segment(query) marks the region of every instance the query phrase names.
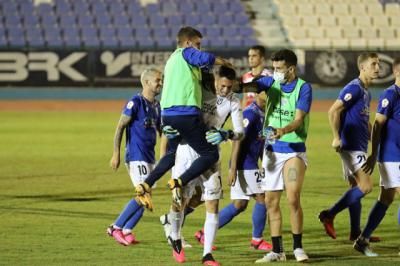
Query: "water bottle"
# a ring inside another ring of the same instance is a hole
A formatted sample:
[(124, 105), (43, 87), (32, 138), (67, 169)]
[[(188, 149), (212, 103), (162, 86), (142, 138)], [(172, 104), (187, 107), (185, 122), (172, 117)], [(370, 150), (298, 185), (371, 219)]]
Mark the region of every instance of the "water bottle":
[(267, 126), (264, 130), (265, 140), (265, 144), (267, 145), (271, 145), (275, 143), (275, 139), (271, 137), (274, 136), (276, 132), (275, 128), (274, 128), (271, 126)]

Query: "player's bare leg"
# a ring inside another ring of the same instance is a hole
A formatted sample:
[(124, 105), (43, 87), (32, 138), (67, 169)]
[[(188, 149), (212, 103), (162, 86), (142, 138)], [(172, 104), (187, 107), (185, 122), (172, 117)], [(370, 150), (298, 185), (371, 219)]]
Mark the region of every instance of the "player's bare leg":
[(283, 169), (285, 186), (290, 212), (290, 217), (293, 240), (293, 248), (296, 259), (299, 262), (308, 260), (308, 257), (304, 251), (302, 245), (303, 219), (303, 213), (300, 200), (301, 192), (305, 174), (306, 166), (303, 160), (299, 158), (295, 157), (287, 161)]

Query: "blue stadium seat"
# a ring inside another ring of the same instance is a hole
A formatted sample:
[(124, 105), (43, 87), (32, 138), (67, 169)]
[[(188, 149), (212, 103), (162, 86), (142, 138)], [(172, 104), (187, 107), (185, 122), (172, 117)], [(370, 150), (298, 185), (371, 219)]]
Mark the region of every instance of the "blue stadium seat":
[(177, 3), (172, 1), (165, 1), (161, 2), (161, 9), (163, 14), (166, 15), (172, 15), (177, 13), (178, 7)]
[(214, 1), (216, 2), (212, 3), (212, 8), (214, 12), (214, 14), (222, 14), (229, 10), (229, 3), (224, 1)]
[(30, 47), (39, 48), (43, 48), (41, 47), (45, 46), (45, 41), (43, 37), (41, 36), (35, 36), (37, 37), (31, 36), (33, 37), (27, 37), (28, 46)]
[(183, 2), (182, 2), (178, 5), (179, 9), (179, 10), (181, 13), (182, 14), (187, 14), (191, 13), (195, 11), (195, 7), (193, 2), (185, 1)]
[(76, 18), (74, 14), (70, 13), (62, 13), (59, 18), (60, 26), (62, 27), (67, 26), (76, 25)]
[(113, 17), (113, 21), (114, 25), (119, 26), (126, 26), (130, 25), (130, 21), (128, 16), (123, 13), (122, 13), (118, 15), (116, 15)]
[(136, 14), (132, 16), (131, 17), (132, 24), (135, 28), (135, 26), (142, 26), (147, 24), (147, 18), (141, 14)]
[(224, 48), (226, 47), (226, 43), (225, 39), (221, 38), (217, 38), (213, 39), (210, 39), (209, 43), (209, 47), (219, 49)]
[(114, 38), (101, 38), (102, 46), (102, 47), (106, 47), (108, 48), (113, 47), (117, 47), (119, 46), (119, 42), (118, 39)]
[(134, 38), (130, 37), (125, 37), (123, 38), (119, 38), (120, 43), (120, 47), (123, 48), (136, 48), (136, 42)]
[(98, 28), (99, 27), (110, 26), (108, 25), (112, 24), (111, 19), (111, 17), (107, 15), (96, 15), (95, 18)]
[(46, 44), (47, 47), (62, 47), (64, 46), (64, 42), (61, 36), (45, 36)]
[(177, 15), (171, 15), (166, 18), (167, 22), (167, 23), (169, 27), (177, 25), (183, 25), (184, 21), (183, 23), (183, 16), (179, 14)]
[(250, 47), (258, 44), (258, 43), (254, 38), (250, 37), (247, 37), (243, 39), (244, 46), (246, 47)]
[(42, 25), (46, 24), (49, 25), (58, 25), (56, 16), (52, 14), (53, 15), (48, 14), (46, 15), (41, 15), (40, 20)]
[(23, 16), (23, 24), (26, 26), (30, 26), (39, 25), (39, 18), (35, 15), (37, 14), (26, 14), (24, 15)]
[(70, 26), (72, 27), (65, 26), (62, 31), (63, 33), (64, 38), (68, 38), (69, 39), (74, 38), (74, 36), (79, 36), (79, 29), (75, 26)]
[(169, 37), (156, 37), (155, 39), (155, 43), (158, 49), (159, 48), (166, 49), (170, 49), (175, 46), (175, 42)]
[(30, 26), (26, 26), (25, 28), (26, 34), (27, 39), (29, 39), (37, 37), (43, 37), (43, 33), (41, 28), (39, 27)]
[(165, 38), (170, 36), (169, 31), (167, 27), (162, 26), (160, 27), (155, 27), (151, 28), (153, 29), (153, 36), (156, 37), (160, 37)]
[(234, 37), (232, 38), (233, 37), (225, 39), (227, 40), (226, 43), (228, 48), (241, 48), (243, 47), (243, 43), (242, 38), (238, 37)]
[(133, 31), (131, 27), (127, 26), (123, 27), (120, 27), (116, 29), (117, 37), (120, 39), (128, 38), (132, 38), (133, 36)]
[(150, 3), (145, 6), (144, 9), (147, 15), (150, 16), (156, 15), (161, 13), (161, 7), (159, 3), (160, 2), (155, 2), (157, 3)]
[(149, 17), (149, 25), (158, 26), (160, 26), (165, 25), (166, 21), (165, 17), (160, 15), (152, 15), (150, 16)]
[(115, 28), (109, 27), (103, 27), (99, 28), (99, 35), (101, 40), (108, 39), (116, 39), (116, 33), (114, 29)]
[(82, 38), (82, 43), (84, 47), (89, 48), (95, 48), (100, 47), (101, 42), (100, 41), (96, 36), (91, 37), (93, 38)]
[(247, 24), (249, 23), (249, 19), (247, 15), (245, 14), (240, 14), (233, 16), (234, 22), (235, 24), (242, 25)]
[(195, 10), (198, 12), (196, 13), (202, 14), (212, 12), (212, 9), (211, 4), (205, 1), (196, 1)]
[(150, 37), (143, 37), (141, 38), (136, 38), (137, 43), (138, 47), (143, 49), (143, 48), (147, 49), (154, 48), (155, 44), (154, 40)]
[(227, 26), (222, 28), (223, 30), (223, 37), (224, 35), (226, 39), (227, 39), (238, 36), (238, 28), (234, 25), (230, 26)]
[(92, 27), (94, 26), (94, 20), (92, 16), (91, 15), (87, 15), (81, 14), (82, 15), (78, 15), (77, 20), (77, 22), (79, 26)]
[(16, 25), (12, 26), (8, 26), (7, 29), (8, 37), (23, 36), (24, 34), (24, 30), (21, 25)]
[(201, 24), (207, 26), (211, 26), (216, 24), (217, 22), (217, 16), (213, 13), (209, 12), (204, 14), (203, 14), (200, 16), (201, 20)]
[(151, 32), (149, 28), (147, 27), (136, 27), (135, 30), (135, 35), (136, 39), (145, 38), (150, 37), (151, 36)]
[(125, 12), (125, 6), (120, 2), (116, 1), (114, 2), (109, 5), (110, 13), (114, 15), (117, 15)]
[(252, 36), (254, 32), (252, 27), (247, 25), (243, 25), (245, 26), (240, 26), (239, 29), (239, 34), (242, 36)]
[(9, 45), (12, 47), (25, 47), (26, 45), (26, 41), (24, 35), (13, 35), (8, 37)]
[(232, 25), (234, 23), (233, 20), (234, 15), (230, 13), (226, 12), (224, 15), (218, 16), (218, 20), (217, 24), (222, 25), (220, 26), (228, 25)]
[(207, 27), (206, 29), (206, 33), (207, 37), (211, 39), (212, 40), (216, 38), (217, 40), (221, 35), (221, 28), (218, 26), (214, 27)]
[(237, 14), (244, 13), (245, 11), (243, 6), (241, 2), (239, 1), (241, 0), (234, 0), (230, 1), (229, 5), (229, 9), (232, 13)]
[(4, 15), (6, 24), (9, 25), (17, 24), (21, 24), (22, 22), (22, 20), (18, 13), (5, 13)]
[(0, 47), (5, 47), (9, 44), (8, 43), (6, 36), (0, 36)]
[(196, 27), (201, 21), (201, 15), (199, 15), (196, 13), (189, 13), (184, 15), (184, 21), (185, 25), (190, 26)]
[(80, 48), (81, 46), (81, 38), (80, 40), (79, 36), (74, 36), (76, 37), (66, 38), (64, 36), (64, 40), (65, 46), (70, 47)]

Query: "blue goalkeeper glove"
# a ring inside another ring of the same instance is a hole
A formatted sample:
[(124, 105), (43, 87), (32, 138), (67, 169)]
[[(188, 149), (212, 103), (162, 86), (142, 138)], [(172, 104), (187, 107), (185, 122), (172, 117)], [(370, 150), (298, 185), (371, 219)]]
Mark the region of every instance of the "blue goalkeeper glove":
[(167, 125), (162, 128), (162, 132), (168, 139), (172, 139), (180, 135), (178, 131), (170, 126)]
[(207, 142), (212, 144), (213, 145), (217, 145), (226, 140), (232, 138), (234, 134), (232, 130), (214, 129), (212, 129), (206, 132), (206, 138)]

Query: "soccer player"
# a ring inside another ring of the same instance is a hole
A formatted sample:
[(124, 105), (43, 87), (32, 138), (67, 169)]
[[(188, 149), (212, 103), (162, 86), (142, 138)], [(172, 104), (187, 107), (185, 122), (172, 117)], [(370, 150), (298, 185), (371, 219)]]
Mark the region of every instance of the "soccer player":
[[(116, 129), (114, 140), (114, 148), (112, 157), (110, 163), (111, 168), (116, 171), (120, 165), (120, 148), (123, 134), (126, 130), (126, 138), (125, 159), (128, 172), (135, 187), (144, 181), (150, 171), (153, 169), (155, 161), (154, 149), (156, 143), (157, 131), (160, 132), (160, 107), (159, 102), (154, 98), (161, 92), (162, 82), (162, 73), (154, 68), (148, 68), (142, 72), (140, 80), (143, 88), (142, 93), (134, 96), (125, 106)], [(130, 200), (114, 223), (107, 229), (107, 233), (115, 239), (119, 243), (125, 246), (138, 243), (136, 240), (132, 230), (142, 217), (144, 209), (138, 197)]]
[(303, 249), (302, 244), (303, 220), (303, 212), (301, 207), (300, 196), (307, 164), (306, 149), (305, 141), (307, 137), (309, 121), (309, 115), (312, 99), (312, 87), (296, 75), (297, 57), (293, 51), (286, 49), (278, 51), (272, 55), (273, 77), (264, 77), (247, 84), (240, 84), (239, 88), (245, 92), (250, 91), (265, 92), (268, 98), (264, 126), (264, 130), (273, 127), (273, 133), (266, 140), (262, 164), (265, 174), (262, 184), (265, 194), (272, 240), (272, 251), (268, 253), (262, 258), (255, 262), (260, 263), (278, 261), (285, 261), (286, 257), (284, 252), (282, 238), (282, 221), (280, 205), (280, 200), (282, 192), (285, 188), (290, 211), (290, 218), (293, 241), (293, 250), (296, 260), (300, 262), (308, 260), (308, 256)]
[(376, 53), (368, 52), (359, 55), (357, 62), (360, 73), (358, 78), (354, 79), (341, 90), (338, 98), (333, 104), (328, 112), (329, 120), (333, 135), (332, 148), (339, 153), (342, 161), (344, 176), (352, 186), (330, 209), (324, 210), (319, 214), (319, 220), (323, 223), (326, 233), (335, 240), (336, 234), (333, 221), (336, 215), (346, 208), (349, 208), (351, 225), (350, 240), (355, 240), (360, 233), (361, 199), (372, 190), (373, 182), (371, 176), (362, 169), (362, 165), (366, 162), (366, 154), (370, 137), (370, 126), (369, 122), (370, 104), (371, 96), (368, 88), (374, 79), (378, 78), (379, 72), (379, 59)]
[[(264, 76), (270, 76), (272, 75), (271, 71), (264, 67), (265, 63), (265, 56), (266, 52), (264, 47), (260, 45), (256, 45), (251, 47), (248, 51), (248, 63), (251, 70), (242, 75), (242, 82), (245, 83), (251, 82), (255, 77)], [(244, 108), (251, 104), (255, 100), (256, 93), (252, 92), (248, 92), (243, 95), (242, 103), (242, 107)]]
[[(217, 98), (211, 91), (203, 90), (203, 105), (202, 110), (204, 122), (210, 130), (207, 133), (207, 140), (213, 145), (217, 146), (221, 142), (228, 139), (233, 139), (232, 158), (236, 158), (239, 144), (238, 142), (243, 136), (243, 118), (241, 108), (240, 101), (231, 91), (236, 78), (236, 74), (234, 70), (227, 67), (221, 66), (216, 73), (215, 84)], [(218, 227), (218, 208), (219, 200), (222, 195), (222, 185), (220, 169), (220, 163), (218, 162), (198, 178), (193, 180), (184, 186), (183, 195), (183, 200), (185, 201), (190, 199), (196, 191), (196, 186), (200, 185), (202, 188), (202, 197), (205, 202), (206, 210), (206, 218), (204, 226), (204, 244), (203, 257), (202, 261), (204, 265), (216, 266), (220, 264), (211, 256), (214, 241)], [(180, 232), (184, 216), (182, 209), (173, 204), (167, 219), (171, 223), (168, 239), (173, 248), (173, 255), (176, 261), (181, 262), (185, 261)], [(173, 169), (172, 177), (177, 179), (199, 156), (193, 148), (188, 144), (180, 143), (177, 149), (176, 163)], [(226, 131), (221, 129), (230, 115), (232, 118), (233, 130)]]
[[(261, 183), (263, 178), (263, 171), (258, 168), (258, 160), (262, 157), (264, 141), (263, 133), (263, 129), (265, 102), (265, 93), (255, 97), (253, 102), (243, 111), (243, 122), (245, 130), (245, 137), (240, 142), (240, 147), (238, 153), (237, 160), (232, 160), (230, 165), (229, 178), (228, 183), (231, 187), (231, 197), (232, 203), (227, 206), (220, 211), (218, 225), (219, 229), (230, 223), (231, 220), (246, 209), (250, 198), (254, 198), (256, 201), (253, 211), (252, 217), (253, 227), (253, 235), (250, 244), (254, 249), (259, 250), (270, 251), (273, 246), (263, 239), (263, 233), (266, 222), (266, 210), (264, 193), (261, 187)], [(203, 230), (199, 230), (195, 235), (199, 242), (203, 244)]]
[(380, 96), (374, 123), (372, 129), (372, 148), (371, 153), (362, 167), (367, 174), (372, 174), (377, 160), (380, 174), (380, 194), (378, 200), (372, 208), (369, 215), (366, 225), (360, 235), (354, 243), (354, 249), (362, 253), (367, 256), (379, 256), (369, 248), (369, 240), (373, 231), (375, 230), (383, 219), (389, 206), (393, 202), (396, 192), (400, 192), (400, 176), (399, 172), (400, 162), (400, 57), (393, 61), (392, 67), (395, 80), (395, 84), (386, 89)]
[(202, 77), (200, 68), (209, 67), (216, 65), (232, 66), (229, 62), (210, 53), (200, 51), (202, 35), (199, 31), (191, 27), (184, 27), (179, 30), (177, 37), (178, 47), (172, 54), (167, 61), (164, 73), (164, 82), (163, 91), (161, 99), (162, 121), (166, 132), (170, 127), (178, 131), (178, 136), (169, 140), (167, 153), (162, 157), (155, 168), (149, 175), (145, 182), (135, 188), (140, 199), (147, 202), (147, 205), (151, 206), (151, 186), (169, 170), (175, 164), (175, 155), (177, 146), (182, 140), (189, 144), (200, 156), (178, 179), (171, 179), (168, 184), (172, 192), (173, 198), (177, 205), (181, 206), (181, 188), (193, 179), (197, 177), (219, 160), (218, 147), (209, 143), (205, 139), (207, 128), (201, 116), (202, 98), (201, 83)]

